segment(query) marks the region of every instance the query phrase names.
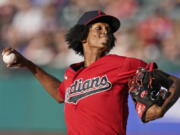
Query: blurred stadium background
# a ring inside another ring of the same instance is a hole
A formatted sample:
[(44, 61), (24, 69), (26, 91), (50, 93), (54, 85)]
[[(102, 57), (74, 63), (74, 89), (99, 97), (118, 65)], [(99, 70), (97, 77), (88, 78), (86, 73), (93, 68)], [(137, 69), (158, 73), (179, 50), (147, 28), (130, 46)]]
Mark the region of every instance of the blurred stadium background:
[[(65, 68), (70, 64), (82, 60), (80, 56), (75, 55), (72, 50), (69, 50), (64, 40), (64, 35), (70, 27), (74, 25), (82, 13), (87, 10), (100, 9), (119, 18), (122, 23), (121, 29), (116, 33), (117, 41), (116, 47), (110, 52), (116, 54), (139, 58), (148, 62), (153, 61), (157, 62), (160, 68), (169, 73), (180, 77), (180, 0), (0, 0), (0, 49), (7, 47), (12, 47), (18, 50), (26, 57), (45, 69), (45, 70), (62, 80)], [(63, 114), (63, 105), (56, 103), (43, 89), (35, 79), (24, 69), (6, 69), (1, 58), (0, 63), (0, 135), (61, 135), (65, 134), (66, 130)], [(127, 131), (127, 135), (180, 135), (180, 101), (178, 101), (172, 109), (166, 114), (164, 118), (147, 124), (142, 124), (134, 111), (134, 107), (130, 98), (129, 100), (130, 116), (128, 122)]]

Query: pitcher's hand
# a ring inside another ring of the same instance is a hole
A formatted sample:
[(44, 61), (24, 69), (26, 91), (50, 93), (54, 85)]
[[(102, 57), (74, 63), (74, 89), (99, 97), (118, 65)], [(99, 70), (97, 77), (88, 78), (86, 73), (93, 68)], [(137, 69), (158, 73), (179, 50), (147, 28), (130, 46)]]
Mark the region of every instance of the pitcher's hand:
[(29, 61), (28, 59), (27, 59), (19, 53), (19, 52), (12, 48), (6, 48), (4, 49), (3, 49), (2, 53), (2, 57), (5, 55), (10, 55), (8, 54), (14, 53), (16, 57), (16, 59), (11, 63), (5, 63), (6, 67), (26, 67), (28, 65)]

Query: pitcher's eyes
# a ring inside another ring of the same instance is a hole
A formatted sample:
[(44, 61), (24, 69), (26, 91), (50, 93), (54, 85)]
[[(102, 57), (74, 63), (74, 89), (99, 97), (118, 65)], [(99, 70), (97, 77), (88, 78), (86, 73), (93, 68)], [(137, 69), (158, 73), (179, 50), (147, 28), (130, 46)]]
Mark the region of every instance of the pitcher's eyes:
[[(103, 29), (102, 26), (96, 26), (95, 29), (98, 30), (102, 30)], [(110, 27), (106, 26), (108, 27), (105, 28), (107, 32), (110, 32), (111, 31)]]
[(96, 26), (95, 29), (97, 30), (101, 30), (103, 28), (100, 26)]

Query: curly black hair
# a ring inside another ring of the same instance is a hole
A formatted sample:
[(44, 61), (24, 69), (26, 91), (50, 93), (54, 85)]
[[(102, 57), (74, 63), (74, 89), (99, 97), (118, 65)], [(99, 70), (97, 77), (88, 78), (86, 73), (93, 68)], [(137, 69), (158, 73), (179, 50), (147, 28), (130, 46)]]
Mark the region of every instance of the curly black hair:
[[(93, 24), (85, 25), (80, 25), (78, 24), (76, 25), (70, 29), (66, 35), (65, 36), (66, 42), (68, 43), (68, 47), (74, 50), (77, 54), (82, 55), (84, 55), (83, 48), (82, 40), (86, 40), (87, 36), (88, 36), (89, 30), (92, 25)], [(116, 39), (112, 32), (109, 32), (108, 35), (110, 40), (109, 41), (108, 48), (106, 52), (103, 53), (107, 54), (115, 45), (115, 43)]]

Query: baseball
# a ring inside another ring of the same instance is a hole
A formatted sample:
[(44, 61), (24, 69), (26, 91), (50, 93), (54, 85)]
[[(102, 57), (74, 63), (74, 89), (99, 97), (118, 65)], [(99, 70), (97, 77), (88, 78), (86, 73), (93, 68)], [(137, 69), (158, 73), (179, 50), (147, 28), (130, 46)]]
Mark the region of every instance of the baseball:
[(12, 53), (8, 54), (9, 55), (5, 54), (3, 55), (3, 59), (4, 63), (9, 64), (10, 64), (14, 63), (16, 59), (16, 55), (13, 53)]

